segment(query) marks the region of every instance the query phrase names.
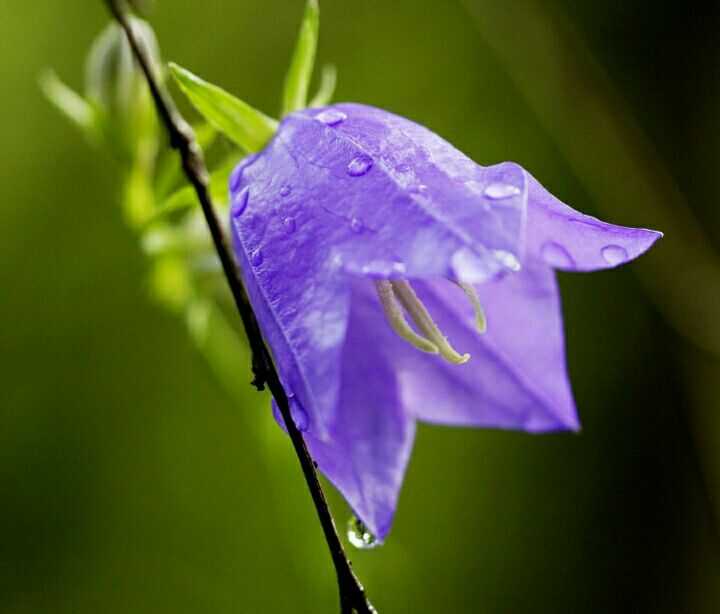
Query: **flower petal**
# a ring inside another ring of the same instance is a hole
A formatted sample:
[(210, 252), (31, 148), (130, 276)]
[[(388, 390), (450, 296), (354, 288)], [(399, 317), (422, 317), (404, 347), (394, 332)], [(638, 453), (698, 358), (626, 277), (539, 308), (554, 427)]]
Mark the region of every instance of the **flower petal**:
[[(415, 432), (414, 419), (405, 412), (400, 399), (394, 366), (385, 353), (387, 347), (378, 342), (376, 305), (366, 299), (353, 300), (345, 350), (342, 361), (342, 386), (336, 417), (325, 440), (320, 440), (311, 433), (305, 435), (311, 453), (321, 470), (343, 495), (355, 513), (376, 537), (382, 541), (390, 529), (406, 467), (409, 459)], [(361, 282), (370, 285), (366, 279)]]
[(463, 365), (449, 365), (415, 353), (403, 367), (401, 377), (403, 400), (419, 419), (437, 423), (518, 429), (534, 432), (575, 429), (579, 426), (566, 370), (560, 301), (554, 273), (545, 266), (531, 265), (521, 271), (476, 287), (487, 316), (488, 327), (485, 335), (477, 335), (474, 311), (460, 289), (444, 281), (421, 281), (414, 284), (419, 295), (443, 331), (460, 351), (471, 353), (471, 360)]
[(283, 216), (279, 212), (282, 190), (256, 190), (257, 182), (250, 185), (245, 174), (256, 158), (252, 157), (245, 160), (231, 175), (231, 226), (235, 254), (253, 307), (287, 392), (295, 395), (304, 408), (309, 408), (309, 427), (319, 438), (326, 435), (326, 424), (334, 412), (340, 384), (340, 358), (349, 310), (349, 288), (347, 279), (330, 271), (332, 264), (322, 251), (316, 252), (312, 249), (313, 235), (307, 236), (304, 224), (295, 222), (292, 204)]
[(526, 245), (528, 258), (536, 258), (557, 269), (572, 271), (589, 271), (616, 267), (639, 256), (649, 249), (662, 233), (650, 230), (612, 225), (578, 212), (561, 202), (551, 194), (536, 180), (528, 175), (528, 213)]
[[(511, 162), (487, 168), (480, 167), (443, 140), (411, 122), (382, 111), (359, 105), (339, 105), (332, 107), (292, 114), (283, 121), (275, 139), (247, 166), (243, 186), (250, 185), (251, 201), (240, 223), (243, 235), (256, 235), (248, 243), (281, 242), (329, 260), (351, 272), (379, 277), (408, 276), (453, 276), (480, 281), (518, 264), (524, 228), (526, 188), (524, 170)], [(291, 217), (300, 233), (290, 240), (285, 233), (278, 237), (269, 223), (272, 218)], [(249, 226), (248, 218), (254, 218), (255, 231)]]
[(339, 377), (339, 354), (345, 334), (349, 291), (347, 271), (373, 277), (451, 276), (477, 282), (517, 265), (525, 215), (526, 175), (518, 165), (505, 164), (483, 169), (428, 130), (391, 114), (359, 105), (343, 105), (289, 115), (282, 123), (277, 134), (263, 151), (246, 159), (231, 175), (231, 224), (236, 254), (262, 329), (272, 349), (282, 380), (311, 412), (311, 431), (323, 438), (337, 400)]
[[(371, 259), (379, 246), (394, 245), (395, 253), (410, 277), (455, 276), (478, 282), (488, 279), (504, 268), (514, 268), (522, 255), (526, 208), (526, 173), (519, 165), (508, 162), (489, 167), (482, 167), (430, 130), (411, 121), (383, 110), (360, 104), (338, 104), (331, 108), (334, 113), (342, 113), (346, 118), (333, 127), (336, 135), (369, 157), (384, 177), (377, 178), (353, 215), (364, 221), (367, 228), (376, 230), (376, 237), (366, 242), (368, 253), (357, 255), (351, 262)], [(324, 110), (319, 115), (309, 110), (307, 116), (323, 117)]]

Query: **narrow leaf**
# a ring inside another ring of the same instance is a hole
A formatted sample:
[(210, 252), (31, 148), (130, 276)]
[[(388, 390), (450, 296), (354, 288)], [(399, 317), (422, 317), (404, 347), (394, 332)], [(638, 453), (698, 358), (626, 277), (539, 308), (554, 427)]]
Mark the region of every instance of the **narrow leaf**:
[(49, 71), (42, 74), (39, 79), (40, 86), (47, 99), (66, 117), (87, 134), (93, 136), (97, 136), (97, 121), (95, 108), (82, 97), (62, 82), (54, 72)]
[(203, 80), (187, 70), (171, 62), (170, 70), (177, 83), (193, 105), (210, 124), (242, 148), (249, 152), (258, 152), (275, 133), (278, 125), (276, 121), (220, 88)]
[(310, 108), (326, 106), (330, 103), (334, 95), (337, 81), (337, 70), (335, 66), (331, 65), (325, 65), (322, 70), (320, 86), (316, 94), (309, 104)]
[(304, 108), (307, 102), (307, 96), (314, 65), (319, 29), (319, 8), (317, 0), (308, 0), (291, 64), (285, 82), (283, 101), (283, 115)]

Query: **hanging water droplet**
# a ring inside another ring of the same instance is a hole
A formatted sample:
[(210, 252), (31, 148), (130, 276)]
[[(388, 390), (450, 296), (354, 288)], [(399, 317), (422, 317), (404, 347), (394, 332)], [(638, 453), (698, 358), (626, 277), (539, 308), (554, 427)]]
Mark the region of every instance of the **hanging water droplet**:
[(253, 266), (260, 266), (264, 260), (264, 256), (261, 249), (256, 249), (251, 255), (250, 261)]
[(249, 198), (249, 185), (233, 197), (232, 206), (232, 213), (233, 217), (239, 217), (245, 210), (247, 206)]
[(351, 228), (354, 232), (358, 233), (362, 232), (364, 228), (364, 224), (362, 220), (356, 217), (353, 217), (350, 224)]
[(347, 537), (350, 543), (355, 547), (359, 549), (371, 549), (381, 545), (376, 538), (362, 522), (359, 518), (354, 516), (349, 519), (347, 526)]
[(280, 196), (282, 197), (286, 197), (292, 192), (292, 188), (289, 184), (284, 184), (280, 189)]
[(306, 411), (302, 405), (297, 399), (294, 394), (290, 393), (288, 396), (292, 419), (295, 425), (299, 431), (303, 432), (307, 431), (309, 424), (309, 417)]
[(553, 241), (549, 241), (544, 244), (541, 249), (541, 255), (545, 262), (551, 266), (561, 268), (575, 268), (575, 263), (572, 257), (564, 247), (558, 243)]
[(510, 184), (495, 182), (497, 183), (492, 183), (487, 186), (484, 191), (484, 195), (491, 200), (503, 200), (520, 194), (521, 190), (515, 186)]
[(361, 176), (367, 174), (373, 166), (373, 160), (367, 154), (360, 154), (350, 161), (347, 168), (348, 175), (355, 177)]
[(606, 263), (612, 266), (616, 266), (625, 262), (628, 258), (628, 253), (624, 247), (617, 245), (607, 245), (601, 249), (601, 254)]
[(347, 115), (341, 111), (337, 109), (330, 108), (323, 111), (317, 114), (314, 118), (323, 123), (332, 127), (336, 126), (340, 124), (347, 119)]
[(286, 217), (283, 221), (283, 225), (285, 230), (288, 234), (292, 234), (296, 229), (296, 220), (292, 217)]

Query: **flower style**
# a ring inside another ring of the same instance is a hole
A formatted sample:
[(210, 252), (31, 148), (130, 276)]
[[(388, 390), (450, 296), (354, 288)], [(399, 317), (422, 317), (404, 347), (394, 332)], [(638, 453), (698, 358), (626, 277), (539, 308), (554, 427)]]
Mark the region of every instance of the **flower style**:
[(483, 168), (426, 128), (386, 111), (358, 104), (341, 104), (289, 113), (265, 149), (244, 159), (230, 177), (231, 205), (230, 218), (235, 252), (252, 303), (290, 399), (294, 416), (320, 469), (341, 492), (362, 522), (382, 541), (390, 528), (418, 420), (441, 424), (515, 429), (532, 432), (578, 429), (579, 425), (566, 370), (560, 300), (554, 270), (589, 271), (615, 267), (641, 255), (662, 235), (658, 232), (612, 225), (580, 213), (556, 199), (519, 165), (507, 162)]

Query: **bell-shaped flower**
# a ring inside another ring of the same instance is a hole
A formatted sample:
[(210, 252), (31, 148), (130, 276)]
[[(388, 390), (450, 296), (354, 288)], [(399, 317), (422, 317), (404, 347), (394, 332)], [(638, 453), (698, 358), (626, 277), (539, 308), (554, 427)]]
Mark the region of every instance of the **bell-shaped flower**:
[(575, 211), (555, 198), (519, 165), (510, 162), (482, 168), (428, 129), (380, 109), (354, 104), (341, 105), (299, 112), (286, 117), (266, 149), (242, 162), (231, 176), (231, 223), (235, 252), (257, 316), (291, 400), (294, 415), (322, 472), (338, 487), (363, 523), (381, 540), (389, 529), (412, 445), (416, 420), (453, 425), (507, 428), (535, 432), (579, 428), (565, 364), (562, 319), (555, 270), (589, 271), (614, 267), (641, 255), (660, 236), (657, 232), (610, 225)]
[(321, 471), (341, 492), (365, 527), (381, 541), (390, 529), (418, 421), (452, 425), (500, 428), (537, 432), (578, 429), (579, 425), (566, 369), (561, 308), (555, 271), (590, 271), (615, 267), (641, 255), (662, 235), (658, 232), (612, 225), (573, 210), (552, 195), (520, 165), (507, 162), (483, 168), (430, 130), (389, 112), (359, 104), (327, 105), (331, 72), (313, 109), (304, 109), (317, 29), (317, 3), (310, 0), (285, 92), (284, 118), (279, 124), (228, 94), (176, 66), (172, 69), (180, 85), (207, 120), (250, 153), (230, 175), (230, 223), (235, 255), (261, 328), (291, 402), (292, 415)]

